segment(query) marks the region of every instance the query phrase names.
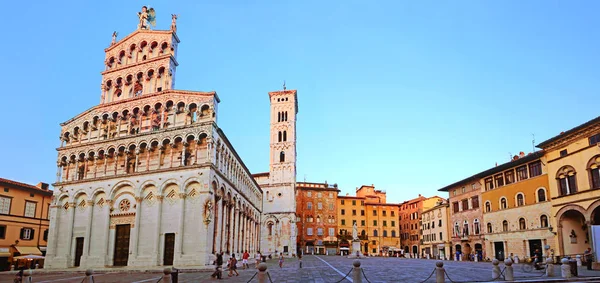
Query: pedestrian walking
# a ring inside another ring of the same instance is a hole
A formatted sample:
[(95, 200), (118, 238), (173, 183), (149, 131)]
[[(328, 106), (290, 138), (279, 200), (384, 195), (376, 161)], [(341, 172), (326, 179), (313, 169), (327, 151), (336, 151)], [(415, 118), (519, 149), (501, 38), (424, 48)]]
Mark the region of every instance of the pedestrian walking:
[(282, 253), (280, 253), (279, 260), (279, 267), (282, 268), (284, 260)]
[(242, 260), (242, 265), (243, 269), (249, 268), (248, 261), (250, 255), (249, 254), (247, 250), (243, 253)]
[(261, 260), (262, 255), (261, 255), (260, 251), (257, 251), (255, 258), (256, 261), (255, 268), (258, 269), (258, 266)]
[(591, 248), (587, 247), (589, 248), (584, 252), (584, 258), (586, 262), (587, 270), (592, 270), (593, 255), (592, 254)]
[(212, 278), (221, 279), (222, 279), (222, 272), (223, 256), (223, 252), (221, 252), (216, 254), (215, 266), (215, 271), (211, 276)]
[(239, 274), (237, 271), (237, 262), (238, 262), (235, 256), (236, 255), (232, 253), (230, 258), (228, 262), (229, 271), (228, 276), (229, 277), (233, 276), (233, 273), (235, 273), (235, 276), (239, 276)]

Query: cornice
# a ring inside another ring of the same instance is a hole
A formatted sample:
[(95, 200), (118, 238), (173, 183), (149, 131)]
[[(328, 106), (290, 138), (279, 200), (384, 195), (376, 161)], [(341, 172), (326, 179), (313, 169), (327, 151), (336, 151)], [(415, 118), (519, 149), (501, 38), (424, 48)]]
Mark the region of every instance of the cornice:
[(143, 61), (125, 65), (121, 67), (109, 69), (101, 72), (101, 75), (105, 75), (123, 70), (130, 69), (141, 65), (145, 65), (165, 59), (170, 58), (174, 62), (175, 66), (179, 65), (175, 58), (170, 54), (164, 54), (166, 55), (162, 55), (148, 59)]

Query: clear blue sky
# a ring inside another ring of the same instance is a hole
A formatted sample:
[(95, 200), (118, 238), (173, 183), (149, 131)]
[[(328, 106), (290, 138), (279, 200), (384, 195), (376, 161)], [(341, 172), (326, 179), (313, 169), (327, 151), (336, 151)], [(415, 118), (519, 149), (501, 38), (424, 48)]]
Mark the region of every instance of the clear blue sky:
[(600, 1), (515, 1), (152, 1), (139, 3), (135, 1), (11, 1), (4, 4), (0, 16), (4, 37), (0, 73), (4, 119), (0, 126), (0, 176), (34, 184), (40, 181), (51, 183), (55, 181), (57, 151), (61, 123), (99, 103), (104, 52), (115, 29), (123, 37), (136, 29), (136, 14), (142, 5), (154, 6), (157, 12), (157, 29), (169, 29), (171, 12), (179, 14), (178, 27), (179, 44), (177, 89), (215, 91), (220, 95), (219, 123), (252, 173), (268, 171), (269, 103), (267, 92), (280, 89), (285, 79), (289, 89), (297, 89), (299, 101), (298, 128), (298, 180), (338, 183), (344, 195), (362, 184), (375, 184), (377, 188), (387, 190), (389, 201), (401, 201), (417, 196), (438, 194), (437, 189), (509, 159), (509, 153), (532, 152), (532, 132), (539, 142), (600, 115)]

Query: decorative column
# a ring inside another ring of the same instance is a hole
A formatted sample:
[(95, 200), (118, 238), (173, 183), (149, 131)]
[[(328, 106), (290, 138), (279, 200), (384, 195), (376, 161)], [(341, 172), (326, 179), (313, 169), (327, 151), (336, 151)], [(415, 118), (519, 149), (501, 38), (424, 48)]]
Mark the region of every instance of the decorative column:
[(184, 230), (185, 208), (185, 200), (188, 194), (184, 193), (179, 193), (180, 203), (180, 214), (179, 221), (178, 232), (177, 236), (178, 240), (176, 238), (175, 245), (179, 245), (176, 250), (180, 257), (183, 253), (183, 242), (185, 237), (184, 236)]
[(57, 162), (57, 167), (56, 180), (57, 184), (59, 182), (61, 182), (61, 175), (62, 167), (61, 162)]
[(72, 264), (71, 259), (75, 257), (71, 254), (72, 249), (73, 235), (73, 229), (75, 212), (76, 208), (76, 204), (73, 202), (69, 204), (68, 202), (70, 211), (69, 212), (69, 216), (67, 230), (67, 255), (68, 253), (67, 260), (67, 264), (69, 267), (73, 265)]
[(138, 165), (140, 150), (136, 148), (135, 153), (135, 157), (134, 172), (138, 172)]
[(149, 171), (150, 155), (150, 149), (148, 146), (146, 149), (147, 154), (146, 165), (146, 170), (144, 171)]
[(104, 157), (104, 172), (103, 176), (106, 176), (107, 172), (107, 163), (108, 157), (106, 154)]
[(219, 207), (219, 203), (218, 203), (220, 198), (215, 191), (214, 202), (214, 221), (213, 226), (214, 224), (213, 235), (213, 254), (219, 252), (221, 252), (217, 249), (217, 245), (219, 226), (219, 213), (218, 209)]
[(107, 213), (106, 212), (107, 224), (106, 222), (104, 233), (103, 250), (105, 250), (104, 261), (105, 265), (108, 265), (109, 253), (109, 243), (110, 239), (109, 238), (111, 221), (110, 216), (110, 211), (113, 205), (113, 200), (111, 199), (107, 199), (106, 203), (107, 207), (106, 209)]
[(87, 207), (89, 207), (90, 211), (88, 214), (87, 224), (86, 229), (84, 241), (83, 256), (86, 259), (89, 255), (90, 249), (91, 233), (92, 227), (92, 223), (94, 208), (94, 201), (92, 200), (88, 200), (87, 203)]
[(233, 220), (232, 225), (232, 251), (239, 253), (239, 250), (236, 244), (236, 231), (237, 219), (236, 221), (237, 212), (236, 214), (237, 208), (237, 203), (233, 203), (231, 211)]
[(228, 229), (227, 248), (230, 252), (234, 252), (233, 246), (234, 230), (234, 218), (233, 220), (234, 214), (234, 207), (232, 203), (230, 203), (228, 207), (228, 216), (229, 220), (228, 221), (229, 225)]
[(186, 147), (189, 146), (189, 143), (186, 142), (182, 142), (182, 146), (181, 159), (180, 166), (185, 166), (185, 159)]
[(161, 117), (161, 121), (159, 127), (161, 129), (163, 128), (166, 121), (165, 122), (166, 116), (166, 109), (163, 109)]
[(226, 208), (228, 204), (228, 200), (224, 198), (222, 202), (221, 219), (222, 224), (221, 227), (220, 244), (220, 248), (222, 251), (226, 250), (226, 245), (225, 247), (226, 242), (226, 238), (225, 238), (227, 222), (226, 215)]
[(158, 149), (159, 153), (158, 151), (158, 169), (160, 169), (162, 165), (161, 160), (163, 152), (165, 148), (164, 146), (159, 146)]
[(238, 250), (238, 252), (241, 248), (241, 240), (240, 242), (241, 236), (241, 232), (240, 234), (241, 228), (241, 212), (239, 207), (237, 208), (236, 209), (236, 220), (237, 223), (236, 228), (236, 232), (235, 232), (237, 236), (236, 243), (236, 250)]
[(173, 161), (174, 149), (176, 148), (176, 144), (174, 142), (170, 144), (171, 149), (170, 150), (170, 159), (169, 168), (173, 168)]
[(127, 168), (128, 168), (129, 156), (130, 150), (125, 150), (124, 152), (125, 160), (124, 164), (125, 172), (123, 172), (127, 174), (130, 173)]
[(157, 265), (161, 265), (160, 251), (160, 245), (159, 247), (161, 235), (161, 229), (162, 209), (164, 196), (160, 195), (158, 197), (157, 195), (158, 213), (157, 226), (156, 226), (154, 242), (154, 250), (156, 257), (156, 263)]
[(139, 238), (139, 234), (141, 226), (140, 220), (141, 216), (141, 210), (143, 199), (143, 197), (139, 196), (134, 198), (136, 202), (135, 207), (135, 218), (133, 234), (133, 244), (132, 255), (134, 260), (137, 259), (138, 254)]
[(199, 137), (197, 137), (194, 149), (195, 149), (194, 160), (193, 165), (194, 163), (194, 165), (198, 163), (198, 155), (201, 141)]
[(77, 158), (75, 162), (75, 174), (72, 175), (74, 175), (73, 180), (77, 180), (79, 178), (78, 173), (78, 169), (79, 159)]
[(93, 178), (96, 178), (97, 176), (97, 172), (98, 162), (99, 156), (94, 156), (94, 171)]
[(118, 168), (118, 155), (119, 155), (117, 151), (116, 150), (114, 155), (115, 160), (114, 173), (114, 175), (117, 175), (118, 171), (117, 172)]
[[(89, 156), (85, 156), (84, 159), (84, 169), (83, 173), (81, 177), (82, 179), (86, 179), (87, 175), (89, 159), (90, 158)], [(92, 158), (93, 160), (93, 157)]]

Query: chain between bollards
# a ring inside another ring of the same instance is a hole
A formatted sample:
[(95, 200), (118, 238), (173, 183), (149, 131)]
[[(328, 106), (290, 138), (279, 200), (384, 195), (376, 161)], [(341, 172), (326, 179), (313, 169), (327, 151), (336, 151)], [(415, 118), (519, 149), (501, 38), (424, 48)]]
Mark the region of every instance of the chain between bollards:
[(368, 283), (371, 283), (366, 276), (366, 275), (363, 268), (359, 269), (361, 270), (363, 275), (365, 279)]
[(348, 277), (348, 276), (352, 271), (353, 269), (351, 268), (347, 274), (341, 279), (340, 280), (335, 282), (335, 283), (339, 283), (341, 282)]
[(256, 276), (258, 273), (259, 272), (254, 272), (256, 273), (246, 282), (248, 283), (252, 281), (252, 278), (253, 280), (255, 276), (256, 278)]
[(420, 282), (418, 283), (423, 283), (430, 279), (432, 276), (436, 271), (436, 269), (433, 269), (433, 270), (427, 278)]

